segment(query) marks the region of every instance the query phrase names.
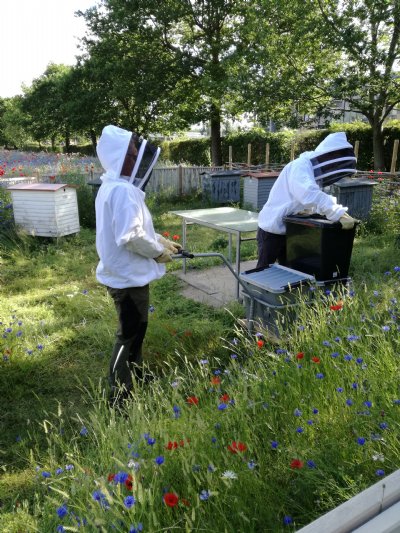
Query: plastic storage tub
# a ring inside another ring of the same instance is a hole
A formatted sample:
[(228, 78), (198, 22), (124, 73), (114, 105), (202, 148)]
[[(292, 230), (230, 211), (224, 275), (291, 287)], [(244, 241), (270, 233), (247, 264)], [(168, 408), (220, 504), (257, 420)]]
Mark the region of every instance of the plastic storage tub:
[(310, 217), (290, 216), (284, 218), (287, 230), (286, 248), (287, 262), (289, 267), (314, 276), (317, 281), (337, 281), (341, 279), (347, 279), (350, 263), (355, 233), (355, 227), (350, 230), (343, 230), (340, 223), (330, 221), (318, 214)]
[(221, 203), (240, 202), (240, 188), (242, 171), (229, 170), (227, 171), (222, 171), (211, 173), (204, 173), (202, 183), (204, 195), (211, 201), (214, 203)]
[(255, 269), (244, 272), (239, 275), (240, 279), (249, 293), (242, 292), (248, 320), (257, 321), (278, 336), (280, 328), (284, 328), (292, 323), (296, 315), (296, 308), (300, 302), (301, 296), (306, 301), (311, 299), (311, 292), (308, 293), (310, 284), (314, 283), (315, 277), (277, 264), (274, 264), (264, 269)]

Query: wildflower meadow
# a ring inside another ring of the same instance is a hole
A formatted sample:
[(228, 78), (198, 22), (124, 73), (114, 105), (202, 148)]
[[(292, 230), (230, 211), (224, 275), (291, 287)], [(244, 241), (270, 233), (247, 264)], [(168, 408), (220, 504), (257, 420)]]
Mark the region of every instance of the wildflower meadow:
[[(295, 318), (287, 319), (284, 314), (278, 319), (279, 339), (272, 338), (264, 323), (257, 324), (252, 332), (242, 325), (244, 306), (236, 301), (219, 310), (184, 298), (180, 293), (181, 283), (173, 271), (181, 267), (176, 262), (168, 266), (168, 274), (151, 286), (151, 309), (144, 354), (150, 381), (136, 384), (131, 399), (118, 409), (108, 408), (106, 374), (117, 320), (111, 302), (93, 274), (97, 263), (93, 229), (83, 227), (77, 235), (55, 240), (26, 237), (10, 225), (11, 206), (4, 197), (1, 214), (7, 222), (0, 233), (1, 348), (0, 381), (2, 412), (0, 499), (2, 507), (0, 530), (12, 533), (19, 531), (48, 533), (74, 531), (159, 532), (163, 531), (270, 532), (294, 531), (398, 469), (400, 463), (399, 440), (400, 407), (399, 370), (400, 336), (400, 264), (398, 200), (375, 202), (370, 219), (359, 226), (354, 245), (349, 284), (327, 287), (310, 285), (299, 300)], [(197, 198), (166, 198), (158, 196), (147, 198), (158, 231), (180, 238), (180, 221), (168, 212), (177, 208), (201, 207)], [(192, 228), (190, 238), (199, 252), (213, 249), (216, 235), (207, 228)], [(242, 250), (244, 259), (255, 259), (255, 244), (247, 241)], [(194, 260), (192, 268), (205, 268), (209, 265)]]

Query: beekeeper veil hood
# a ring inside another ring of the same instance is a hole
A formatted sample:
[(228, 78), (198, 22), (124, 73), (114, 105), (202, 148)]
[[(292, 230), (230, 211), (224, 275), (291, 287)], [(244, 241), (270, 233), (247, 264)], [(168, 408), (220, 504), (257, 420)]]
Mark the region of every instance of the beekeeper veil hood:
[(136, 134), (113, 125), (109, 125), (103, 128), (102, 134), (97, 145), (97, 154), (102, 165), (106, 172), (101, 179), (110, 178), (120, 178), (128, 148), (132, 139), (134, 145), (135, 159), (132, 172), (130, 176), (126, 176), (134, 185), (143, 190), (149, 181), (152, 171), (160, 153), (160, 149), (148, 142), (147, 140), (139, 138)]
[(347, 140), (345, 132), (336, 132), (328, 135), (311, 154), (310, 161), (312, 165), (315, 179), (324, 187), (331, 185), (341, 179), (353, 175), (356, 170), (356, 157), (352, 146)]

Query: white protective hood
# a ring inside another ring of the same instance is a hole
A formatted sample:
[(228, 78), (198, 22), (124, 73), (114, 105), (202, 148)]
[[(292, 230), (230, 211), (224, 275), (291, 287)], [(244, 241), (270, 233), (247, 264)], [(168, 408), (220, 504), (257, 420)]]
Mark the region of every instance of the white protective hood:
[[(107, 125), (103, 130), (97, 146), (97, 154), (102, 165), (106, 172), (101, 178), (119, 178), (120, 176), (128, 146), (133, 133), (113, 125)], [(126, 176), (130, 182), (144, 191), (160, 153), (160, 148), (151, 144), (145, 139), (140, 139), (135, 135), (135, 142), (138, 153), (137, 158), (131, 176)]]
[[(315, 175), (315, 167), (318, 168), (319, 162), (315, 163), (315, 158), (340, 150), (352, 150), (352, 146), (347, 140), (345, 132), (331, 133), (319, 144), (315, 150), (302, 153), (299, 157), (285, 166), (272, 188), (267, 201), (259, 214), (259, 227), (268, 232), (278, 234), (286, 234), (286, 228), (282, 218), (286, 216), (305, 211), (311, 214), (316, 213), (326, 216), (328, 220), (337, 221), (348, 209), (337, 203), (336, 198), (324, 192), (321, 187), (324, 186), (323, 173), (319, 179)], [(345, 167), (353, 165), (355, 157), (349, 155), (344, 158), (351, 162)], [(355, 172), (350, 167), (346, 175)], [(336, 175), (334, 180), (342, 178)]]

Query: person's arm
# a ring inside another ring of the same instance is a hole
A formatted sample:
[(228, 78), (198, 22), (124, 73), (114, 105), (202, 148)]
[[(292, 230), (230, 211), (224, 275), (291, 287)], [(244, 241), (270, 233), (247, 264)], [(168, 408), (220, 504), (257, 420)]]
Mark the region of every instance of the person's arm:
[(132, 195), (125, 189), (119, 189), (113, 196), (112, 202), (113, 214), (113, 227), (116, 242), (118, 246), (124, 246), (130, 251), (148, 258), (156, 258), (163, 254), (165, 247), (154, 238), (146, 233), (143, 226), (143, 213), (141, 207)]

